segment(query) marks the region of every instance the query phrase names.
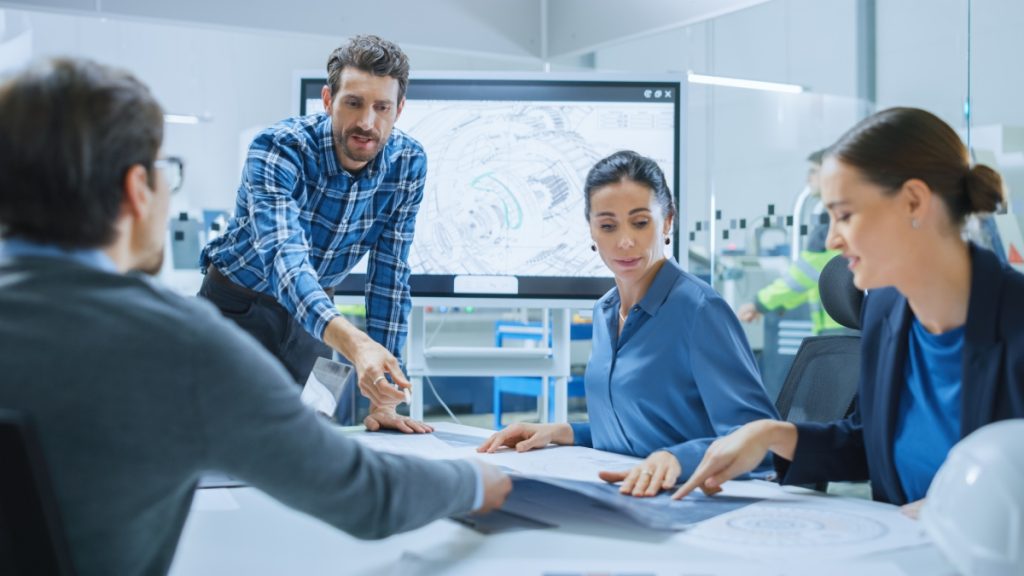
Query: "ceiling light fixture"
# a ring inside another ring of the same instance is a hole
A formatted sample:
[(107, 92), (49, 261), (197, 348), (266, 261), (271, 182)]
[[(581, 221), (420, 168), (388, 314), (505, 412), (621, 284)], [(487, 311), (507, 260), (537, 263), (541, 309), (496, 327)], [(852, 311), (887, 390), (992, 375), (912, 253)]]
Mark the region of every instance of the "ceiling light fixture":
[(180, 124), (193, 125), (212, 121), (212, 117), (206, 114), (202, 115), (203, 116), (192, 114), (177, 114), (165, 113), (164, 118), (165, 122), (171, 124)]
[(805, 92), (805, 87), (799, 85), (751, 80), (699, 74), (692, 72), (687, 72), (687, 78), (690, 83), (758, 90), (795, 94)]

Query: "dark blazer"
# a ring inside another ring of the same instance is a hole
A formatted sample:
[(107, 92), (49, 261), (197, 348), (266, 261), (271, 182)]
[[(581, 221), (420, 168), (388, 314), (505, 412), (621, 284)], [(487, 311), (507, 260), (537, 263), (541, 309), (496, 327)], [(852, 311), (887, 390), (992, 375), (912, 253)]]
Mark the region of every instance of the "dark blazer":
[[(907, 503), (894, 462), (893, 446), (897, 425), (899, 398), (905, 384), (904, 372), (912, 314), (905, 297), (893, 288), (870, 290), (864, 301), (862, 313), (861, 371), (857, 409), (848, 419), (824, 424), (799, 424), (797, 448), (792, 463), (776, 457), (776, 468), (784, 484), (804, 484), (824, 481), (871, 480), (873, 499), (898, 504)], [(1024, 417), (1024, 276), (1001, 264), (993, 254), (972, 244), (970, 250), (972, 264), (970, 297), (964, 339), (962, 370), (961, 438), (986, 424), (999, 420)]]

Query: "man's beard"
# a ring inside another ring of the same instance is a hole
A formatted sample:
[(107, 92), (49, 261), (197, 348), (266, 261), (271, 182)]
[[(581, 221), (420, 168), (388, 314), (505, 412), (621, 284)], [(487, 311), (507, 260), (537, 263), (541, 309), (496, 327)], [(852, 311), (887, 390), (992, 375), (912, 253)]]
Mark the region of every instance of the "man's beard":
[[(354, 128), (343, 132), (340, 138), (336, 136), (335, 141), (338, 145), (345, 156), (357, 162), (368, 162), (374, 158), (380, 149), (380, 135), (374, 131), (365, 131)], [(372, 151), (365, 152), (352, 150), (348, 145), (348, 140), (350, 136), (355, 136), (372, 139), (376, 144)]]

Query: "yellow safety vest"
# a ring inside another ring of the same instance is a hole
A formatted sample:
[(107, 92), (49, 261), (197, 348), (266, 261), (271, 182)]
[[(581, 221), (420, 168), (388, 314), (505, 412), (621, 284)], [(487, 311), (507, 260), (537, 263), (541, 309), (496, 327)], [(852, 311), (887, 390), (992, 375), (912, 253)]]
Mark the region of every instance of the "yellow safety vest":
[(840, 252), (832, 250), (815, 252), (805, 250), (801, 252), (799, 259), (791, 265), (783, 276), (759, 291), (757, 295), (758, 308), (765, 311), (791, 310), (807, 302), (811, 311), (812, 329), (814, 334), (818, 334), (825, 330), (840, 329), (844, 327), (831, 318), (823, 309), (820, 302), (818, 282), (821, 271), (828, 262)]

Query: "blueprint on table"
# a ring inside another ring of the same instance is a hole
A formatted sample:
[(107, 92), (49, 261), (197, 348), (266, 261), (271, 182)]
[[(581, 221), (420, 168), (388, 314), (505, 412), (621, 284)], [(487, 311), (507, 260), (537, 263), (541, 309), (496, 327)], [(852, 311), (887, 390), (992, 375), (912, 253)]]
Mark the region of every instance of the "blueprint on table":
[(797, 557), (814, 561), (854, 557), (925, 544), (928, 540), (919, 523), (903, 516), (895, 506), (828, 495), (762, 481), (734, 481), (724, 484), (724, 492), (708, 498), (698, 491), (679, 501), (671, 501), (668, 492), (654, 498), (637, 498), (618, 494), (618, 486), (604, 483), (597, 478), (598, 470), (625, 470), (641, 459), (574, 446), (554, 447), (522, 453), (506, 449), (494, 454), (477, 454), (474, 449), (493, 432), (485, 430), (448, 424), (434, 424), (436, 433), (427, 435), (387, 434), (361, 434), (360, 441), (375, 449), (430, 458), (472, 458), (498, 465), (513, 475), (514, 489), (502, 509), (515, 517), (477, 522), (491, 531), (530, 529), (529, 518), (542, 527), (552, 524), (573, 529), (591, 526), (611, 526), (627, 528), (625, 535), (647, 529), (647, 537), (678, 539), (690, 545), (760, 560)]
[(708, 519), (743, 507), (761, 500), (756, 498), (721, 495), (710, 497), (700, 494), (681, 500), (671, 500), (671, 491), (663, 492), (657, 496), (640, 498), (621, 494), (618, 485), (575, 481), (555, 478), (536, 478), (541, 482), (581, 494), (629, 517), (634, 521), (649, 528), (661, 530), (679, 530)]
[(637, 498), (619, 493), (617, 485), (548, 478), (518, 477), (513, 478), (513, 490), (503, 508), (515, 514), (558, 525), (570, 516), (574, 522), (609, 523), (627, 523), (653, 530), (681, 530), (712, 517), (732, 511), (758, 501), (757, 498), (716, 496), (712, 498), (702, 496), (676, 501), (671, 499), (668, 492), (649, 498)]
[(679, 530), (696, 523), (756, 502), (761, 498), (718, 496), (709, 499), (701, 494), (679, 501), (671, 500), (669, 491), (648, 499), (619, 494), (619, 486), (601, 481), (597, 472), (604, 470), (628, 470), (642, 459), (578, 446), (556, 446), (520, 453), (505, 449), (493, 454), (476, 453), (476, 448), (487, 438), (488, 431), (450, 425), (437, 425), (434, 434), (414, 435), (398, 433), (375, 433), (358, 436), (360, 442), (377, 450), (437, 459), (473, 458), (500, 467), (514, 477), (514, 490), (503, 509), (519, 516), (550, 524), (569, 514), (584, 514), (599, 522), (628, 522), (654, 530)]

